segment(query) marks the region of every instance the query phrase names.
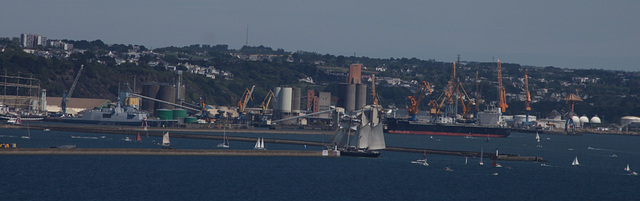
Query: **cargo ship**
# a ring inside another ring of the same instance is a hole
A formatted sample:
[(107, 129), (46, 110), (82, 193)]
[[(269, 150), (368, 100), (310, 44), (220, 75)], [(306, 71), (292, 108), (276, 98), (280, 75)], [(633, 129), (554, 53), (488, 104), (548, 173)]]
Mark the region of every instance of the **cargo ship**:
[(511, 129), (497, 126), (488, 126), (472, 124), (456, 123), (433, 123), (425, 121), (409, 121), (408, 119), (394, 118), (387, 118), (385, 121), (385, 125), (384, 132), (394, 134), (406, 134), (429, 135), (461, 136), (480, 137), (498, 137), (502, 138), (510, 136)]

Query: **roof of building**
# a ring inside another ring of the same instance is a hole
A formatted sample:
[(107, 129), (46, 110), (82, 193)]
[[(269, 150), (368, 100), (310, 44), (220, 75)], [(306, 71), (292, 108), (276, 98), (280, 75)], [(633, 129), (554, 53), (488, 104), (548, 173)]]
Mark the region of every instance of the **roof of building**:
[[(80, 98), (71, 98), (67, 104), (67, 107), (72, 108), (85, 108), (89, 109), (90, 108), (101, 107), (105, 106), (111, 102), (110, 100), (106, 99), (102, 99)], [(51, 105), (60, 106), (61, 104), (62, 97), (46, 97), (46, 99), (47, 105)]]

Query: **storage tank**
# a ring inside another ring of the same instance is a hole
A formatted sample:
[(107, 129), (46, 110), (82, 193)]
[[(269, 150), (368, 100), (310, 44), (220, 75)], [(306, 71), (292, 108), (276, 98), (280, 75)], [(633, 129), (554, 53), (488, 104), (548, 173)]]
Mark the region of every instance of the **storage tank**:
[(584, 115), (580, 117), (580, 122), (583, 123), (589, 123), (589, 118), (585, 115)]
[(174, 109), (173, 112), (173, 119), (176, 119), (183, 118), (187, 117), (187, 111), (183, 109)]
[(293, 88), (292, 107), (292, 113), (300, 113), (301, 93), (301, 89), (299, 88)]
[(169, 120), (173, 119), (173, 110), (165, 109), (159, 109), (157, 110), (156, 111), (156, 115), (159, 119), (164, 120)]
[[(144, 86), (143, 84), (142, 95), (145, 96), (153, 98), (156, 98), (160, 88), (160, 86), (156, 84), (145, 84)], [(146, 99), (143, 99), (142, 102), (141, 108), (146, 111), (150, 112), (154, 112), (155, 110), (155, 101), (150, 100)]]
[(345, 85), (341, 85), (346, 88), (344, 88), (343, 93), (341, 98), (343, 101), (344, 107), (346, 112), (351, 112), (355, 111), (356, 101), (356, 84), (347, 84)]
[[(325, 111), (330, 110), (331, 106), (331, 93), (329, 92), (319, 92), (318, 101), (319, 108), (318, 106), (319, 111)], [(324, 118), (328, 118), (330, 117), (330, 113), (323, 113), (325, 114), (320, 114), (319, 117)]]
[[(176, 98), (175, 93), (176, 88), (174, 86), (168, 85), (163, 85), (165, 86), (160, 86), (157, 97), (156, 98), (167, 102), (174, 103)], [(158, 109), (174, 109), (174, 106), (162, 103), (158, 103)]]
[(626, 126), (632, 123), (639, 122), (640, 122), (640, 117), (632, 116), (625, 116), (621, 118), (621, 124), (622, 126)]
[(280, 95), (278, 99), (280, 104), (280, 110), (284, 113), (291, 113), (292, 105), (292, 95), (293, 91), (291, 87), (285, 87), (283, 88), (282, 88), (279, 94)]
[(573, 115), (572, 120), (574, 123), (575, 124), (579, 124), (580, 122), (580, 118), (578, 116), (574, 116)]
[(595, 124), (599, 124), (601, 123), (601, 119), (596, 115), (597, 116), (592, 117), (590, 121), (591, 123)]
[(186, 124), (188, 123), (192, 123), (197, 122), (197, 118), (195, 117), (187, 117), (185, 118), (184, 119), (184, 123)]
[(366, 104), (367, 94), (367, 85), (363, 84), (357, 84), (356, 87), (356, 94), (355, 101), (356, 105), (355, 106), (355, 110), (359, 110), (363, 108)]

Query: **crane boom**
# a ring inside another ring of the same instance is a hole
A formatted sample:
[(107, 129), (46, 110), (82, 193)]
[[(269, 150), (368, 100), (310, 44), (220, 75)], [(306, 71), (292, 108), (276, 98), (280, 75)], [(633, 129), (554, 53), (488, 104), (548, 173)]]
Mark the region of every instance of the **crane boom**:
[(81, 65), (79, 70), (75, 78), (67, 95), (65, 101), (67, 101), (71, 98), (77, 84), (82, 71), (83, 71), (84, 65)]
[(503, 87), (502, 80), (501, 67), (501, 63), (499, 59), (498, 58), (497, 69), (498, 75), (498, 79), (499, 105), (498, 105), (501, 110), (501, 112), (505, 112), (508, 107), (507, 103), (506, 105), (506, 101), (505, 88)]
[(424, 95), (426, 90), (428, 90), (430, 94), (432, 91), (428, 82), (424, 81), (422, 81), (422, 82), (415, 94), (412, 96), (408, 96), (409, 102), (410, 100), (410, 105), (408, 108), (408, 113), (411, 118), (411, 120), (416, 120), (416, 115), (418, 112), (419, 106), (422, 99)]
[(244, 112), (246, 111), (245, 108), (250, 98), (251, 100), (252, 98), (252, 93), (255, 87), (255, 85), (253, 85), (251, 89), (252, 90), (246, 89), (245, 88), (245, 93), (244, 91), (243, 95), (237, 105), (238, 105), (239, 109), (240, 112)]

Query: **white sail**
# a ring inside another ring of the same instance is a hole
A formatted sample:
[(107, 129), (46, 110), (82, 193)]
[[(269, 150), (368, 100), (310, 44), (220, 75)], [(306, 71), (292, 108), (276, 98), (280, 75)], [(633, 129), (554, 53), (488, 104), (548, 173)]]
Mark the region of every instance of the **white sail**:
[(166, 132), (163, 136), (162, 145), (165, 146), (169, 146), (170, 144), (169, 132)]
[(481, 152), (480, 157), (481, 155), (479, 165), (481, 165), (482, 167), (483, 163), (483, 148), (481, 148)]
[(386, 147), (385, 139), (384, 138), (383, 125), (381, 122), (372, 128), (370, 136), (369, 145), (369, 150), (378, 150), (385, 149)]
[(627, 165), (624, 169), (625, 171), (630, 172), (631, 172), (629, 165), (628, 163)]
[(256, 144), (254, 145), (254, 149), (261, 149), (260, 140), (260, 138), (258, 138)]
[(372, 128), (368, 124), (365, 125), (360, 127), (359, 128), (356, 132), (356, 136), (358, 136), (358, 141), (357, 148), (361, 149), (365, 149), (369, 148), (369, 141), (371, 137)]
[(261, 138), (260, 143), (260, 148), (263, 149), (264, 149), (264, 138)]
[(536, 140), (539, 144), (540, 142), (540, 138), (538, 132), (536, 132)]
[(576, 156), (573, 161), (572, 164), (572, 166), (579, 166), (580, 165), (578, 161), (577, 156)]

